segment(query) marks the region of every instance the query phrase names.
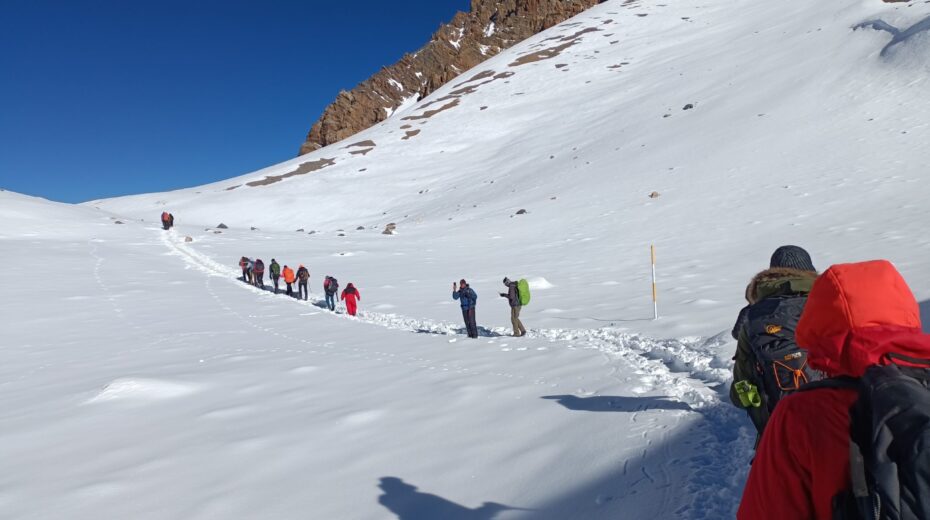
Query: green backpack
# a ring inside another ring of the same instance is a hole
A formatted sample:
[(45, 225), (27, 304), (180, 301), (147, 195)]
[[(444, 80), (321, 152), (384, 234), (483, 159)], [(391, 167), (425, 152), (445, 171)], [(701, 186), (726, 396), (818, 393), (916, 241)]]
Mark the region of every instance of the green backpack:
[(529, 304), (530, 300), (530, 290), (528, 281), (526, 279), (522, 279), (518, 281), (517, 286), (519, 299), (521, 306), (525, 306)]

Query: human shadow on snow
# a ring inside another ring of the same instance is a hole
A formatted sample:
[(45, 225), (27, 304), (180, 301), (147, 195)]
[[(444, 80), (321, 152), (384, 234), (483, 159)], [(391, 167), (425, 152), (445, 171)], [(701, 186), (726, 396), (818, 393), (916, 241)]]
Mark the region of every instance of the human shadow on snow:
[[(440, 330), (425, 328), (417, 328), (412, 331), (418, 334), (424, 334), (444, 336), (450, 335), (448, 330)], [(505, 335), (480, 326), (478, 328), (478, 333), (479, 337), (489, 337), (493, 338), (500, 337), (504, 337)], [(467, 331), (465, 327), (458, 327), (453, 330), (455, 335), (467, 336)]]
[(492, 520), (501, 512), (511, 510), (526, 510), (521, 508), (516, 508), (492, 502), (486, 502), (479, 507), (474, 509), (469, 508), (433, 494), (420, 492), (416, 486), (411, 485), (396, 477), (389, 476), (380, 478), (379, 486), (383, 492), (378, 498), (378, 502), (401, 520), (429, 520), (433, 519), (452, 520)]
[(638, 412), (650, 410), (693, 410), (687, 403), (676, 401), (664, 396), (600, 396), (580, 397), (573, 395), (550, 395), (540, 397), (543, 399), (554, 400), (569, 410), (578, 411), (601, 412)]

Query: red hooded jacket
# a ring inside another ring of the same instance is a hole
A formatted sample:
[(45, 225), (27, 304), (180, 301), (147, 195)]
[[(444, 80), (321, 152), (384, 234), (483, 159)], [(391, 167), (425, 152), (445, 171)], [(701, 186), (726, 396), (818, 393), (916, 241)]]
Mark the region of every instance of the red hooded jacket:
[[(857, 399), (856, 391), (847, 389), (821, 389), (792, 395), (779, 402), (766, 428), (749, 476), (737, 516), (739, 520), (791, 519), (804, 520), (830, 520), (832, 516), (832, 500), (837, 494), (849, 488), (849, 408)], [(922, 334), (918, 304), (906, 283), (890, 262), (882, 260), (861, 263), (834, 265), (816, 280), (795, 333), (797, 344), (809, 350), (809, 365), (831, 376), (843, 375), (861, 377), (869, 366), (881, 363), (885, 354), (895, 352), (921, 358), (930, 358), (930, 337)]]

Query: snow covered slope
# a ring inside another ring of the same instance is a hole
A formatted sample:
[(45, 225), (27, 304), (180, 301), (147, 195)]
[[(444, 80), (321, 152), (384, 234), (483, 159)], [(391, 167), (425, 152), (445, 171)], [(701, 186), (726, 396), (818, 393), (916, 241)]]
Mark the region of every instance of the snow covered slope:
[[(99, 201), (75, 209), (0, 192), (0, 226), (0, 243), (18, 263), (1, 307), (6, 345), (0, 352), (0, 459), (15, 470), (0, 474), (0, 508), (15, 518), (544, 518), (732, 518), (752, 448), (748, 422), (724, 398), (733, 343), (728, 336), (747, 282), (781, 243), (804, 245), (821, 269), (834, 262), (883, 257), (895, 261), (922, 301), (930, 296), (926, 163), (930, 114), (928, 4), (703, 1), (676, 5), (612, 0), (503, 53), (405, 111), (348, 141), (238, 179), (188, 190)], [(310, 266), (312, 296), (307, 303), (263, 292), (234, 280), (241, 255)], [(508, 308), (499, 293), (503, 276), (530, 278), (534, 301), (524, 310), (527, 338), (508, 338)], [(321, 280), (327, 273), (358, 286), (363, 296), (359, 318), (324, 312), (319, 305)], [(449, 285), (464, 276), (477, 291), (480, 340), (464, 339)], [(649, 244), (658, 247), (661, 320), (651, 321)], [(164, 208), (174, 213), (179, 228), (166, 233), (154, 225)], [(398, 235), (380, 234), (393, 221)]]
[[(9, 519), (393, 518), (615, 518), (621, 512), (634, 518), (718, 518), (731, 513), (740, 489), (750, 438), (740, 417), (708, 386), (724, 382), (727, 371), (713, 367), (718, 339), (654, 341), (613, 329), (543, 329), (533, 326), (528, 338), (508, 338), (504, 328), (483, 327), (480, 340), (465, 340), (450, 305), (446, 322), (421, 317), (425, 308), (449, 302), (449, 293), (402, 313), (388, 313), (361, 283), (363, 310), (357, 319), (323, 311), (319, 293), (307, 303), (253, 288), (235, 279), (236, 269), (216, 260), (228, 248), (256, 248), (254, 236), (218, 235), (222, 240), (186, 243), (182, 235), (197, 233), (192, 225), (165, 233), (155, 224), (124, 222), (97, 210), (65, 206), (3, 192), (0, 205), (29, 215), (29, 221), (0, 219), (0, 243), (12, 261), (6, 269), (11, 280), (0, 303), (5, 343), (0, 351), (0, 456), (7, 469), (0, 477), (0, 508)], [(291, 234), (261, 234), (263, 249), (286, 251)], [(505, 305), (482, 290), (481, 317), (506, 313)], [(79, 232), (54, 233), (65, 219)]]
[[(399, 294), (378, 294), (405, 308), (429, 298), (420, 288), (434, 288), (462, 275), (497, 281), (507, 273), (545, 278), (555, 286), (546, 295), (546, 325), (595, 324), (602, 320), (636, 319), (651, 316), (647, 248), (657, 245), (663, 314), (669, 318), (659, 327), (637, 328), (653, 334), (713, 334), (726, 328), (746, 282), (780, 243), (796, 243), (811, 249), (816, 265), (878, 257), (895, 260), (923, 297), (929, 296), (930, 271), (919, 268), (929, 249), (921, 223), (928, 220), (927, 187), (930, 32), (925, 30), (930, 4), (886, 4), (879, 1), (746, 3), (726, 0), (679, 4), (609, 1), (486, 62), (412, 108), (345, 142), (237, 179), (182, 191), (93, 202), (94, 206), (140, 218), (153, 218), (167, 207), (183, 222), (294, 232), (294, 245), (317, 264), (332, 255), (355, 254), (338, 265), (347, 270), (365, 254), (378, 256), (379, 273), (365, 273), (371, 283), (396, 285), (414, 277), (421, 282)], [(399, 236), (382, 238), (380, 231), (389, 223), (397, 223)]]

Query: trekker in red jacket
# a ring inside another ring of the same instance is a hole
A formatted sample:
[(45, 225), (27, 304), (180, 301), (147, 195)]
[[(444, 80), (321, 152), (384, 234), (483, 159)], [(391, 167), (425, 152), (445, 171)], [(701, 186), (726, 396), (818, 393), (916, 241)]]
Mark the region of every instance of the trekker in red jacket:
[(350, 282), (341, 294), (341, 299), (345, 302), (347, 311), (349, 315), (356, 316), (357, 312), (357, 302), (360, 301), (360, 294), (353, 284)]
[[(780, 401), (766, 428), (752, 466), (737, 516), (739, 520), (791, 519), (802, 520), (830, 520), (832, 516), (832, 500), (838, 493), (850, 490), (850, 424), (849, 409), (859, 396), (854, 388), (822, 388), (798, 392)], [(809, 363), (812, 368), (825, 372), (828, 377), (848, 376), (860, 378), (869, 366), (880, 364), (884, 356), (890, 352), (926, 359), (930, 357), (930, 336), (922, 334), (919, 307), (906, 283), (888, 260), (834, 265), (815, 281), (796, 331), (796, 343), (809, 351)]]

